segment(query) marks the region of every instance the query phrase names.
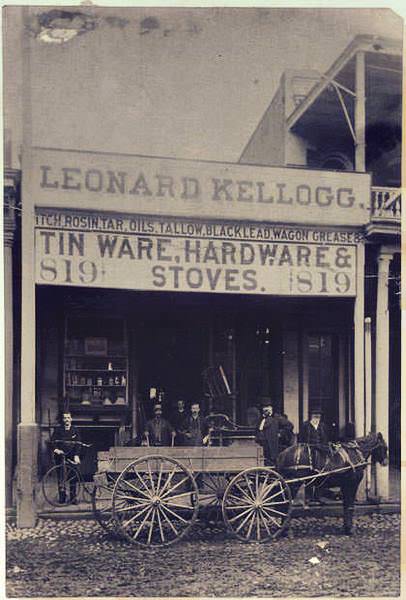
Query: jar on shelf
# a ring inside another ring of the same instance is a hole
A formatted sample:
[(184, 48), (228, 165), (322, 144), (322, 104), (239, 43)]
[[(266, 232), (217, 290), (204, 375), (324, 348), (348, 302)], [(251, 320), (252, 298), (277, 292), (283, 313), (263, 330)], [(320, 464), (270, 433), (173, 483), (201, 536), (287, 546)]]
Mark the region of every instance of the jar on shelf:
[(97, 385), (98, 386), (102, 386), (103, 384), (103, 380), (101, 376), (98, 376), (96, 381)]

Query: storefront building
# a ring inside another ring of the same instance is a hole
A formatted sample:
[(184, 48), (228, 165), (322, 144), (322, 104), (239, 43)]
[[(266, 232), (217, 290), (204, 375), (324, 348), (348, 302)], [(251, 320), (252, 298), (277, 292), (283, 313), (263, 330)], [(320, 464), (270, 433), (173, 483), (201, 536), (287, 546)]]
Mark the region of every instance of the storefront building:
[[(365, 65), (387, 68), (371, 72), (392, 73), (399, 65), (401, 50), (382, 40), (378, 64), (369, 55), (378, 53), (367, 38), (357, 39), (319, 84), (303, 75), (286, 74), (270, 108), (243, 153), (238, 164), (26, 147), (23, 160), (21, 237), (22, 243), (21, 344), (14, 352), (21, 357), (21, 402), (10, 423), (10, 444), (18, 437), (16, 500), (19, 526), (27, 526), (35, 520), (35, 484), (49, 463), (49, 434), (64, 406), (69, 405), (75, 423), (92, 448), (83, 465), (84, 473), (94, 473), (96, 451), (138, 439), (152, 408), (151, 388), (160, 392), (168, 419), (178, 399), (200, 402), (205, 413), (222, 412), (236, 423), (249, 425), (253, 409), (266, 397), (293, 422), (296, 433), (312, 407), (320, 408), (335, 440), (364, 435), (372, 429), (382, 431), (397, 456), (400, 334), (397, 286), (399, 272), (400, 196), (395, 154), (401, 152), (399, 143), (393, 151), (394, 179), (384, 179), (382, 157), (378, 174), (365, 159), (365, 82), (370, 80)], [(388, 496), (388, 472), (383, 467), (367, 490), (370, 496)], [(329, 96), (331, 88), (352, 90), (353, 106), (345, 112), (338, 96), (336, 105)], [(210, 396), (210, 377), (221, 369), (225, 393)], [(295, 100), (297, 77), (306, 89)], [(397, 81), (391, 79), (390, 93), (396, 98)], [(335, 128), (326, 125), (335, 117)], [(394, 122), (401, 115), (392, 110)], [(7, 406), (13, 406), (11, 394)]]

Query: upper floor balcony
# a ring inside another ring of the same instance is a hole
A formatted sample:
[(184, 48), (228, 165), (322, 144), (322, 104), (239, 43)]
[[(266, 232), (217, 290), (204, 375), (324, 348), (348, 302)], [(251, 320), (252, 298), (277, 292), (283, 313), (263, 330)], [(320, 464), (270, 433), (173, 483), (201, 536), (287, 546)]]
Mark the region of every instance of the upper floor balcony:
[(401, 209), (402, 193), (401, 188), (383, 187), (372, 186), (371, 191), (371, 216), (370, 223), (367, 227), (367, 232), (369, 235), (376, 234), (400, 234), (401, 218)]

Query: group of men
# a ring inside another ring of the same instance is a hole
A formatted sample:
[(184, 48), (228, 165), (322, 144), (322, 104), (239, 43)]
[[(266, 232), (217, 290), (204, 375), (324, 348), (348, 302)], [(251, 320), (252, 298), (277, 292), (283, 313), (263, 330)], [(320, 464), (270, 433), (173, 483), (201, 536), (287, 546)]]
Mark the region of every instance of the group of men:
[(162, 416), (162, 404), (157, 403), (154, 407), (154, 417), (146, 422), (144, 430), (144, 443), (150, 446), (199, 446), (206, 445), (209, 440), (209, 428), (206, 420), (200, 413), (200, 404), (197, 402), (192, 403), (190, 409), (190, 414), (186, 409), (184, 400), (178, 400), (176, 409), (172, 416), (172, 424)]
[[(263, 448), (264, 454), (264, 461), (266, 466), (275, 465), (279, 453), (286, 448), (295, 443), (294, 427), (285, 414), (281, 415), (274, 410), (271, 404), (267, 404), (262, 411), (262, 416), (257, 427), (256, 440)], [(302, 424), (298, 437), (298, 442), (309, 444), (313, 446), (329, 444), (329, 437), (327, 427), (321, 420), (322, 414), (320, 410), (315, 408), (310, 411), (310, 419)]]
[[(173, 425), (162, 416), (162, 404), (157, 403), (154, 407), (154, 417), (146, 422), (143, 434), (144, 443), (150, 446), (202, 446), (208, 444), (210, 432), (207, 420), (200, 414), (200, 406), (198, 402), (193, 402), (188, 412), (184, 400), (178, 400), (176, 409), (171, 418)], [(280, 414), (274, 410), (271, 404), (266, 404), (262, 410), (262, 415), (256, 429), (256, 440), (263, 448), (265, 466), (275, 465), (279, 452), (295, 443), (294, 427), (285, 414)], [(59, 465), (65, 456), (78, 465), (80, 464), (80, 434), (72, 424), (72, 418), (69, 411), (64, 411), (62, 422), (55, 430), (51, 440), (52, 444), (55, 463)], [(315, 446), (328, 444), (330, 440), (327, 428), (321, 420), (321, 410), (311, 410), (310, 419), (302, 424), (297, 441)], [(58, 487), (60, 503), (64, 503), (66, 495), (65, 482), (58, 479)], [(76, 504), (76, 484), (72, 484), (70, 490), (71, 502)]]

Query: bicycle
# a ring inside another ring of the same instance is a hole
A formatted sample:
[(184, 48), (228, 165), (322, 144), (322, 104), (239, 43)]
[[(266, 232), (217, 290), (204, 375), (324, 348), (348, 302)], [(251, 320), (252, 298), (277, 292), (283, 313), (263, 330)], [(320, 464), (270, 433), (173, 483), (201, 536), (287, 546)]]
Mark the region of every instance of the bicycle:
[[(93, 491), (93, 487), (88, 487), (77, 464), (67, 456), (64, 451), (59, 455), (60, 459), (60, 463), (54, 465), (48, 469), (43, 477), (41, 482), (43, 495), (47, 503), (55, 507), (65, 506), (78, 503), (77, 496), (77, 491), (83, 490), (88, 496), (90, 502)], [(86, 444), (81, 442), (65, 440), (54, 440), (54, 443), (63, 443), (65, 446), (70, 444), (87, 448), (91, 447), (91, 444)], [(69, 495), (66, 494), (68, 489)]]

